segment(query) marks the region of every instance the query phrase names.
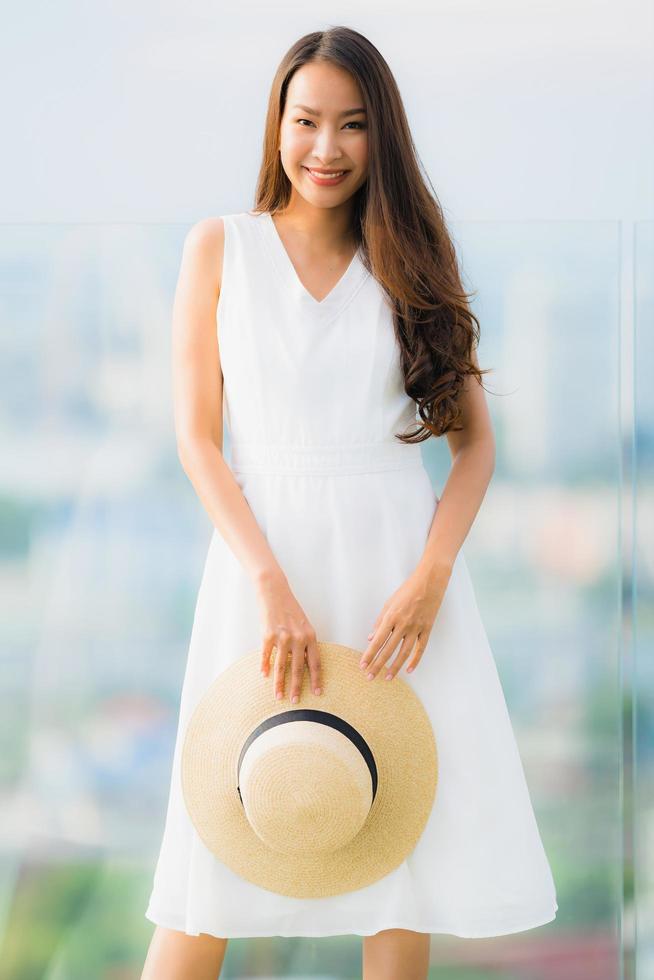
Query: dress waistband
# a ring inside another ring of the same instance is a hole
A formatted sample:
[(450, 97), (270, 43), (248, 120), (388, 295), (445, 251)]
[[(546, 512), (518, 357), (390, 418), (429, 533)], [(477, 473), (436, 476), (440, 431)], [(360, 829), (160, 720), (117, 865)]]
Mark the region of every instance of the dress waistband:
[(395, 442), (378, 442), (343, 445), (312, 445), (308, 446), (242, 442), (232, 443), (230, 468), (237, 473), (310, 473), (319, 474), (362, 473), (422, 466), (422, 455), (419, 443), (405, 444), (396, 440)]

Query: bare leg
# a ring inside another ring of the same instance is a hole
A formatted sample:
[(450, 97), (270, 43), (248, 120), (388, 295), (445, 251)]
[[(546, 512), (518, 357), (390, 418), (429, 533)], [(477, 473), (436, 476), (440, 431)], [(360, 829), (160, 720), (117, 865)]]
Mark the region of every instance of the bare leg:
[(362, 945), (363, 973), (363, 980), (426, 980), (429, 970), (430, 934), (401, 929), (388, 929), (371, 936), (364, 936)]
[(205, 934), (194, 936), (157, 925), (151, 940), (143, 970), (140, 980), (190, 980), (218, 980), (222, 966), (228, 940)]

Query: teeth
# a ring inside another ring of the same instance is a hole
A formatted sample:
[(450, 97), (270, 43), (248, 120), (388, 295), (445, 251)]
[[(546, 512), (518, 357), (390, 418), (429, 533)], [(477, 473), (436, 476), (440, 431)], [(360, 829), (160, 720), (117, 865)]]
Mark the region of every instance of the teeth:
[(328, 174), (323, 174), (312, 170), (308, 168), (310, 173), (314, 176), (319, 179), (332, 179), (336, 177), (340, 176), (346, 172), (344, 171), (336, 172)]

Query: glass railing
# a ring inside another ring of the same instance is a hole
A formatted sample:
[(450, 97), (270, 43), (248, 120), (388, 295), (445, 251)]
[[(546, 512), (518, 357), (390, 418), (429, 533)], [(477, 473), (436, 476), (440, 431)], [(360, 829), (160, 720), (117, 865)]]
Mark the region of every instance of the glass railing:
[[(62, 980), (138, 977), (153, 927), (144, 917), (163, 828), (186, 652), (211, 525), (177, 459), (172, 415), (170, 317), (185, 226), (4, 226), (0, 238), (2, 314), (3, 544), (3, 855), (0, 978)], [(480, 360), (497, 442), (497, 469), (464, 548), (512, 719), (538, 823), (557, 886), (557, 920), (521, 934), (470, 941), (442, 934), (432, 937), (432, 976), (460, 980), (563, 980), (577, 975), (599, 980), (649, 976), (653, 969), (651, 820), (652, 807), (652, 564), (650, 558), (654, 415), (651, 375), (654, 223), (533, 221), (462, 223), (454, 227), (466, 285), (481, 324)], [(359, 936), (230, 940), (221, 977), (357, 978), (361, 976)], [(445, 439), (422, 449), (438, 493), (451, 462)]]

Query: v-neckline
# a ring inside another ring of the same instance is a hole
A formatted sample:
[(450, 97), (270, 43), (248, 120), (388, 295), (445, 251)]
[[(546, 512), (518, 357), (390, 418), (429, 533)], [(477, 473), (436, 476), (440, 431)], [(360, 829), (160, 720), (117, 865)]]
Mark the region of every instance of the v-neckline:
[(320, 301), (309, 291), (300, 278), (274, 222), (271, 212), (265, 211), (260, 214), (265, 221), (266, 239), (270, 243), (273, 259), (278, 271), (296, 293), (311, 309), (319, 314), (337, 312), (342, 308), (341, 304), (347, 302), (352, 294), (352, 290), (369, 275), (362, 260), (359, 245), (345, 271), (327, 294)]

